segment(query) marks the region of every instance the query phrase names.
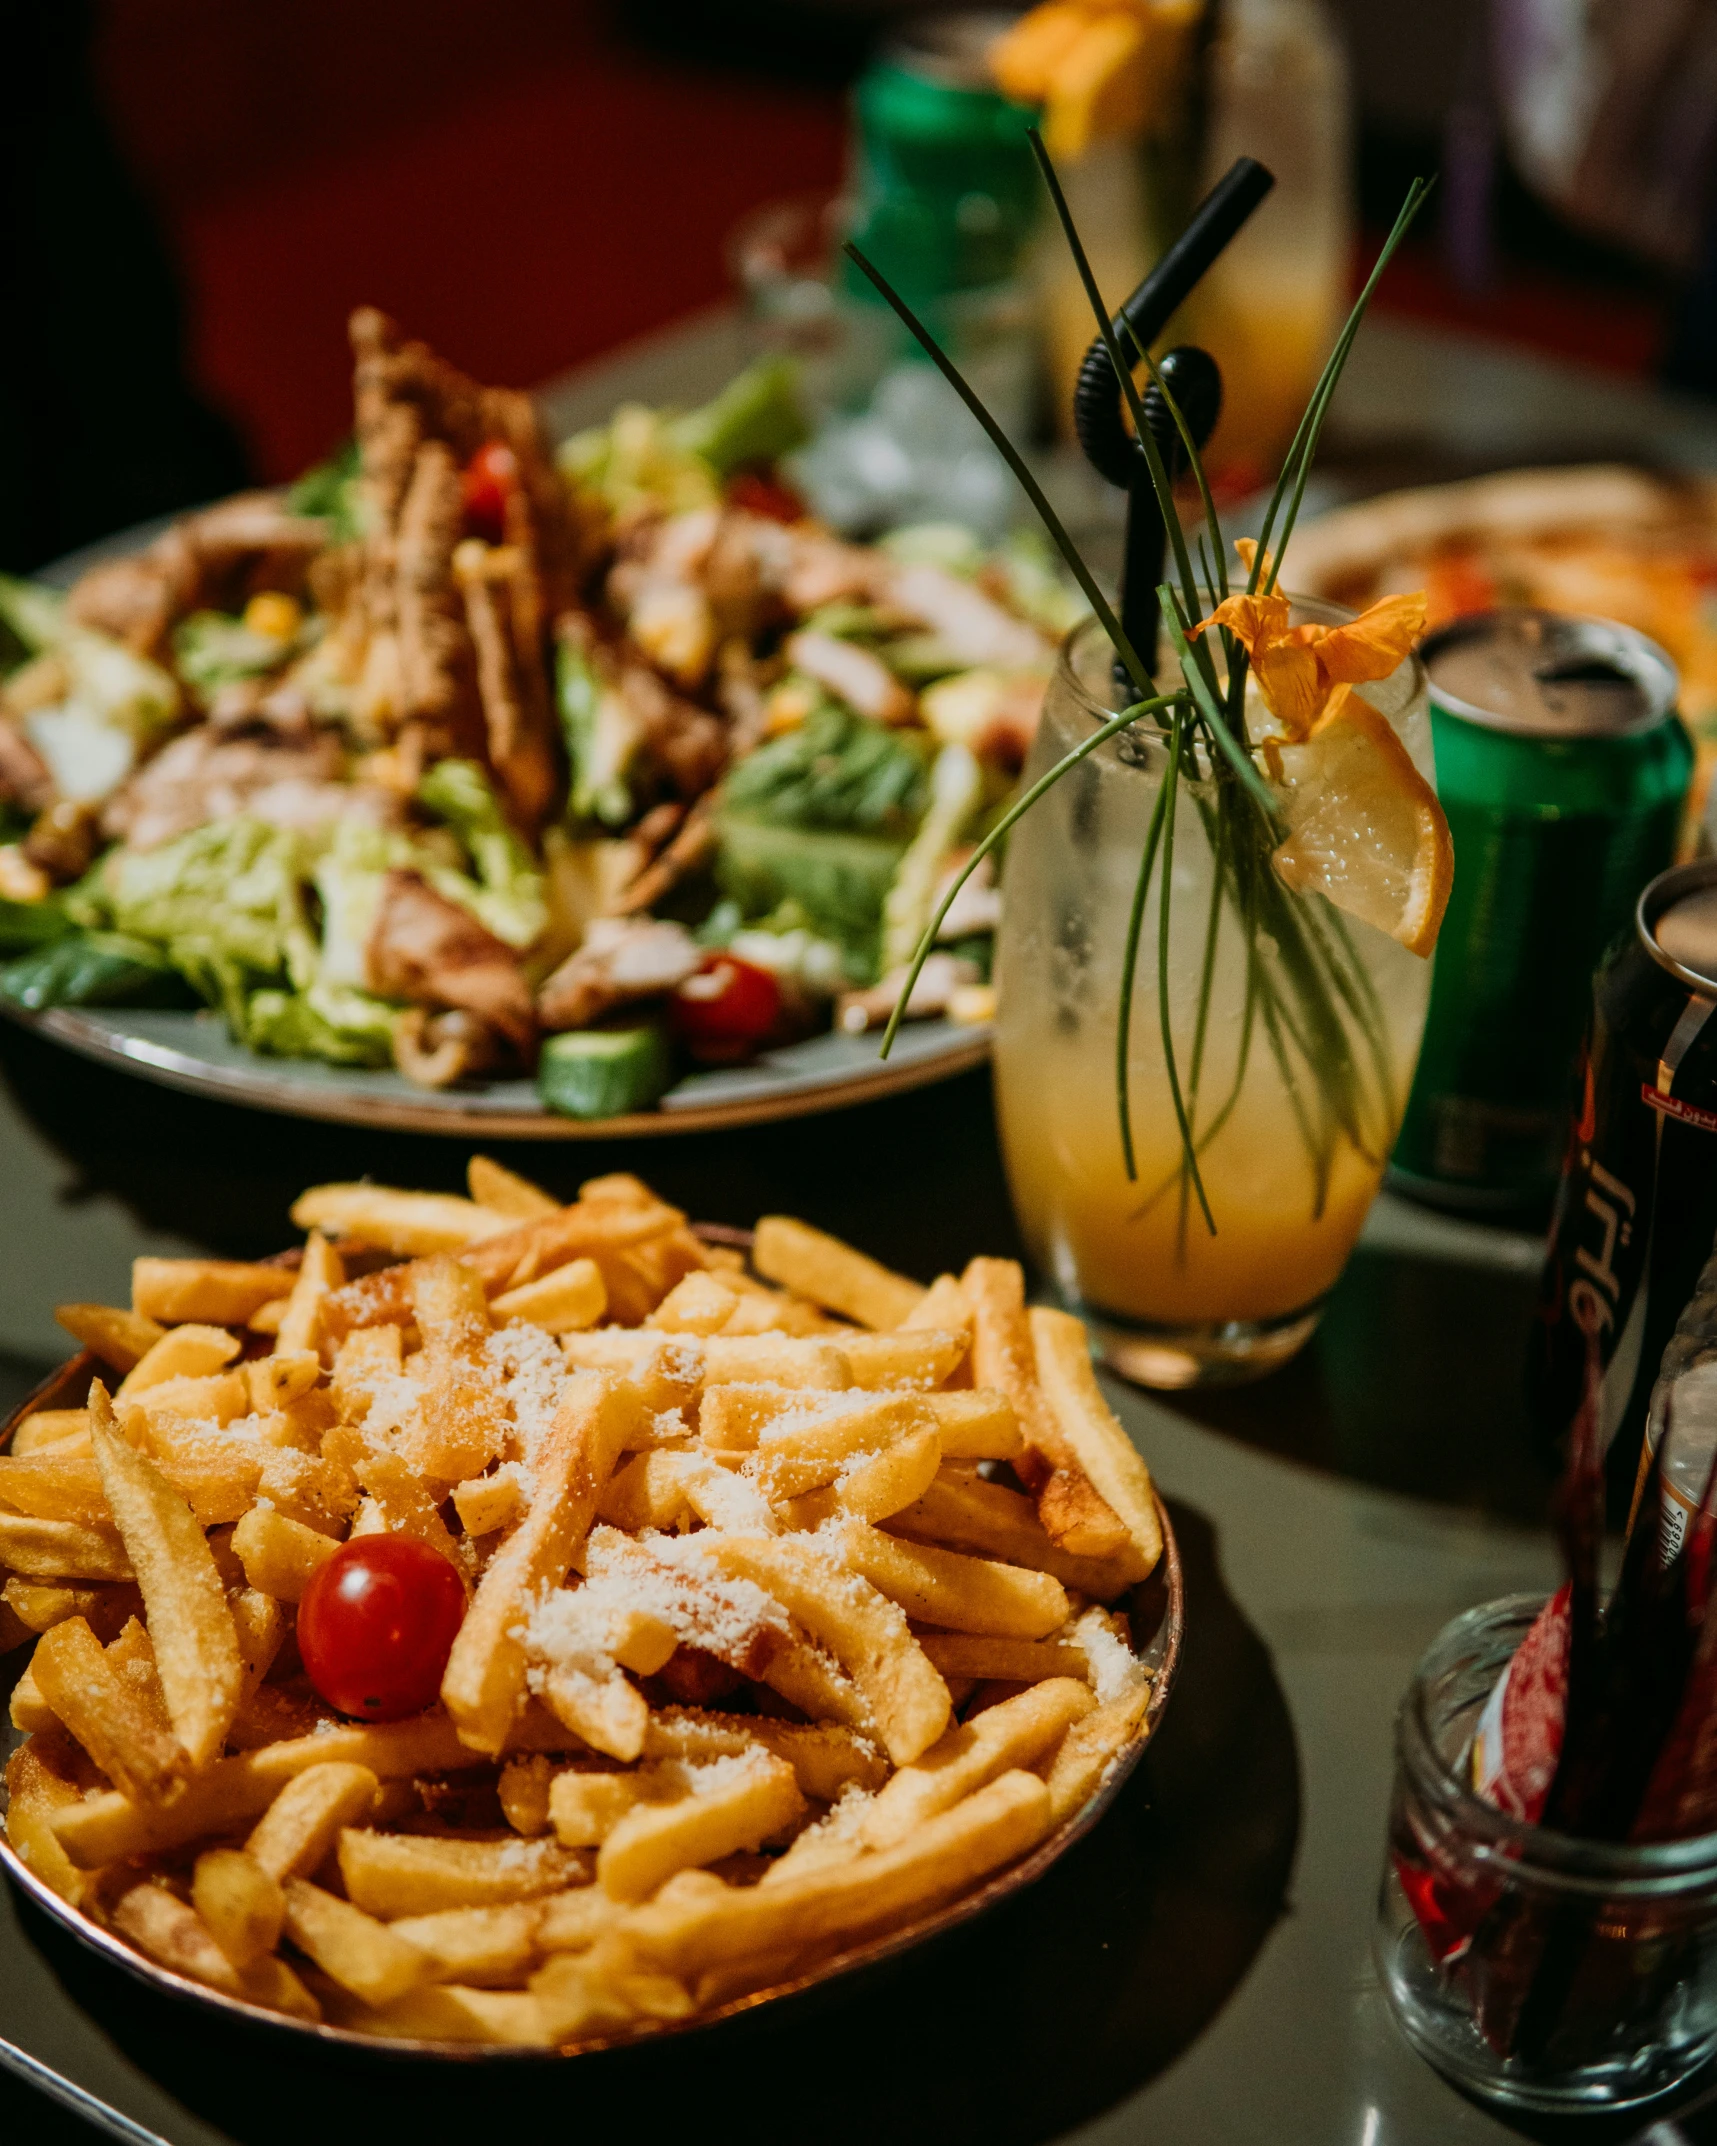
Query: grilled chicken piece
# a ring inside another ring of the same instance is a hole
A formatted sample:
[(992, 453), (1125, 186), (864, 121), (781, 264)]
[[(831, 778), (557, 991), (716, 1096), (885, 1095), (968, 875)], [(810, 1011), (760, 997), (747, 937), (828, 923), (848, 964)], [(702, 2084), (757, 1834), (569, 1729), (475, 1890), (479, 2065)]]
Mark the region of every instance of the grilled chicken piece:
[(252, 595), (272, 589), (301, 598), (306, 591), (311, 563), (327, 542), (324, 522), (288, 513), (278, 492), (246, 493), (177, 522), (142, 552), (92, 568), (71, 590), (68, 613), (74, 622), (109, 634), (152, 658), (163, 654), (170, 629), (179, 619), (200, 608), (239, 612)]
[(406, 999), (432, 1008), (464, 1009), (502, 1036), (528, 1059), (537, 1038), (529, 990), (513, 951), (466, 910), (438, 893), (417, 872), (396, 868), (388, 872), (366, 948), (366, 972), (369, 988), (381, 996)]
[(400, 1016), (394, 1031), (395, 1064), (403, 1075), (417, 1085), (439, 1089), (495, 1070), (507, 1058), (507, 1045), (494, 1031), (469, 1011), (455, 1010), (437, 1012), (414, 1006)]
[(862, 716), (893, 726), (910, 721), (915, 711), (915, 697), (871, 650), (836, 636), (806, 629), (790, 636), (785, 644), (786, 659), (795, 669), (818, 682)]
[(237, 736), (209, 723), (180, 735), (124, 783), (102, 810), (102, 830), (134, 851), (153, 849), (205, 823), (244, 814), (287, 827), (313, 828), (352, 813), (371, 816), (377, 825), (393, 825), (400, 819), (399, 802), (380, 790), (343, 781), (343, 750), (332, 733), (309, 728), (288, 732), (253, 725)]
[(554, 747), (536, 580), (522, 552), (511, 546), (492, 547), (470, 538), (459, 545), (452, 561), (476, 658), (489, 761), (516, 822), (534, 837), (546, 818), (561, 782)]
[(46, 764), (21, 730), (0, 714), (0, 798), (32, 812), (41, 811), (54, 795), (53, 778)]
[(882, 596), (889, 608), (932, 629), (953, 661), (961, 666), (988, 665), (1004, 669), (1042, 666), (1050, 645), (1034, 628), (1002, 607), (971, 582), (930, 563), (894, 567), (887, 574)]
[(617, 1006), (666, 994), (697, 970), (703, 953), (681, 925), (646, 918), (612, 917), (593, 920), (582, 946), (555, 969), (538, 991), (537, 1018), (545, 1031), (582, 1028)]

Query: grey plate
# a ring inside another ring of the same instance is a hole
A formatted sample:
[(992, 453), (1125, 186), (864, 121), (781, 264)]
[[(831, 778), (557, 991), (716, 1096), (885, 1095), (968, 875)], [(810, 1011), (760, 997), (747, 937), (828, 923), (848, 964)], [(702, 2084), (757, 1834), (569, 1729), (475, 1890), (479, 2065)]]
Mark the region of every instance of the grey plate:
[[(631, 2042), (702, 2031), (778, 1998), (796, 1995), (853, 1970), (880, 1962), (962, 1924), (1028, 1886), (1045, 1873), (1108, 1809), (1161, 1723), (1180, 1662), (1184, 1632), (1184, 1585), (1178, 1547), (1168, 1514), (1160, 1499), (1156, 1502), (1164, 1549), (1155, 1571), (1127, 1599), (1135, 1645), (1154, 1678), (1146, 1716), (1136, 1737), (1118, 1753), (1089, 1801), (1020, 1861), (997, 1872), (973, 1890), (901, 1928), (828, 1957), (798, 1976), (676, 2023), (645, 2022), (617, 2035), (583, 2042), (562, 2051), (383, 2038), (323, 2024), (308, 2024), (218, 1993), (141, 1955), (108, 1929), (81, 1914), (34, 1874), (0, 1836), (0, 1869), (43, 1911), (91, 1952), (170, 1997), (235, 2022), (249, 2022), (285, 2035), (377, 2053), (464, 2064), (550, 2062)], [(86, 1350), (58, 1369), (0, 1425), (0, 1452), (19, 1423), (34, 1409), (81, 1405), (98, 1364)], [(0, 1726), (0, 1760), (23, 1740), (9, 1725)]]
[(748, 1065), (696, 1071), (679, 1082), (656, 1110), (593, 1120), (572, 1119), (544, 1109), (531, 1082), (520, 1078), (449, 1090), (420, 1089), (395, 1072), (338, 1068), (314, 1061), (264, 1058), (233, 1042), (219, 1016), (210, 1012), (63, 1008), (32, 1015), (0, 1002), (8, 1016), (88, 1057), (191, 1093), (289, 1115), (466, 1138), (537, 1140), (604, 1138), (711, 1130), (794, 1117), (868, 1101), (944, 1079), (985, 1061), (991, 1029), (935, 1019), (903, 1026), (887, 1062), (878, 1056), (879, 1036), (830, 1033), (767, 1052)]

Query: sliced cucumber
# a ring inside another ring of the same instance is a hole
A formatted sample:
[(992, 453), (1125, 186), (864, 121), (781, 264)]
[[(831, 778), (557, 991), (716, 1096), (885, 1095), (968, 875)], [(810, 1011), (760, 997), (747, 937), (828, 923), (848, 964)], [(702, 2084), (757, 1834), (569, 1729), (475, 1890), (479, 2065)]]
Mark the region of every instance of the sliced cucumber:
[(548, 1037), (541, 1051), (537, 1079), (538, 1091), (547, 1108), (576, 1118), (594, 1119), (651, 1109), (671, 1083), (673, 1068), (668, 1042), (659, 1028), (646, 1026), (628, 1029), (571, 1031)]

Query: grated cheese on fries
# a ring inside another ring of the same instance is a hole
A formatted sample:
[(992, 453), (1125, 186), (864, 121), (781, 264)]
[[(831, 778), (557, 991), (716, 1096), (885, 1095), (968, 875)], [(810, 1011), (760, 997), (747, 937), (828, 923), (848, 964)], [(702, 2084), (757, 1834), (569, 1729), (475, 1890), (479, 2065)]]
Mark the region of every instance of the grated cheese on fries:
[[(1163, 1551), (1149, 1472), (1102, 1399), (1077, 1321), (1026, 1305), (1017, 1268), (989, 1259), (923, 1288), (791, 1217), (763, 1218), (754, 1269), (630, 1176), (593, 1180), (569, 1206), (478, 1157), (468, 1201), (365, 1185), (312, 1187), (294, 1209), (309, 1238), (296, 1264), (143, 1259), (132, 1307), (67, 1306), (60, 1316), (96, 1363), (87, 1405), (27, 1416), (0, 1462), (0, 1650), (32, 1648), (10, 1704), (23, 1741), (7, 1768), (6, 1838), (29, 1870), (85, 1915), (191, 1981), (282, 2014), (391, 2038), (564, 2048), (641, 2031), (761, 1990), (949, 1903), (1028, 1853), (1083, 1806), (1144, 1723), (1152, 1689), (1122, 1602)], [(312, 1683), (309, 1608), (322, 1567), (368, 1535), (404, 1538), (459, 1617), (434, 1705), (402, 1720), (340, 1716)]]

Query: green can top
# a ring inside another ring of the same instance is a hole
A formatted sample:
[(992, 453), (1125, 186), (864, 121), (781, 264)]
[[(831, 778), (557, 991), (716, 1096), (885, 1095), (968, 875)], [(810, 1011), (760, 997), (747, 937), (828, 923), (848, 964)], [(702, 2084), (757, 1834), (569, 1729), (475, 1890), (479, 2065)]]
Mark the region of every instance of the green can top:
[(1525, 607), (1508, 607), (1460, 618), (1428, 637), (1421, 650), (1433, 703), (1440, 713), (1491, 731), (1545, 742), (1635, 736), (1655, 729), (1674, 717), (1679, 676), (1663, 648), (1635, 629), (1609, 621)]

